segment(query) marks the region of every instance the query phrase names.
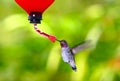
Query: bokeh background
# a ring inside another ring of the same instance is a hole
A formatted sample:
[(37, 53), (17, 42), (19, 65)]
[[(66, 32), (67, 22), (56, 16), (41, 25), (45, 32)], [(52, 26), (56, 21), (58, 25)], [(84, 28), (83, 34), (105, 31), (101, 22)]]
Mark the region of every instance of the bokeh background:
[(37, 33), (35, 31), (32, 24), (30, 24), (28, 20), (28, 16), (25, 11), (16, 4), (14, 0), (0, 0), (0, 81), (120, 81), (120, 0), (56, 0), (44, 13), (42, 23), (38, 26), (41, 30), (53, 35), (60, 39), (66, 39), (71, 47), (82, 42), (86, 40), (92, 40), (92, 47), (81, 52), (75, 56), (77, 67), (77, 72), (72, 71), (69, 65), (63, 62), (61, 58), (61, 50), (60, 46), (58, 42), (53, 43), (47, 39), (41, 36)]

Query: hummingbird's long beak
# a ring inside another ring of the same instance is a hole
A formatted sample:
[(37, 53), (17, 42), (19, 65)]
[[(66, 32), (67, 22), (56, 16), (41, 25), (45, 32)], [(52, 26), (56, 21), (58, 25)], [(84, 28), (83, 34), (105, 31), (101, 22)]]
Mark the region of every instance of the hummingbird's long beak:
[(61, 42), (61, 40), (56, 39), (56, 41)]

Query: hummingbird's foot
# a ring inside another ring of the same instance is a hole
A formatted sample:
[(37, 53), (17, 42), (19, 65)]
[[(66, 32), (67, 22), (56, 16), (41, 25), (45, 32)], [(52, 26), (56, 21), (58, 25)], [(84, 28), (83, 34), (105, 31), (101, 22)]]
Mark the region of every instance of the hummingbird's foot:
[(77, 70), (76, 66), (74, 67), (71, 68), (76, 72)]

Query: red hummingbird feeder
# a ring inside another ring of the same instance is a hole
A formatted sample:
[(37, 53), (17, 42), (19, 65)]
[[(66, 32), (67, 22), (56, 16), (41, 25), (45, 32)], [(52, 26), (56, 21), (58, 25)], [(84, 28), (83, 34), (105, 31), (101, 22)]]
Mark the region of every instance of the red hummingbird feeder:
[(36, 31), (37, 32), (41, 35), (49, 39), (50, 41), (55, 42), (57, 40), (56, 37), (45, 33), (41, 31), (37, 28), (37, 24), (41, 23), (42, 17), (43, 12), (55, 1), (53, 0), (15, 0), (17, 4), (21, 6), (29, 15), (28, 20), (31, 21), (29, 22), (34, 24), (34, 28)]
[(41, 23), (42, 17), (42, 13), (55, 1), (53, 0), (15, 0), (19, 6), (21, 6), (29, 15), (28, 20), (30, 20), (30, 23), (34, 23), (35, 24)]

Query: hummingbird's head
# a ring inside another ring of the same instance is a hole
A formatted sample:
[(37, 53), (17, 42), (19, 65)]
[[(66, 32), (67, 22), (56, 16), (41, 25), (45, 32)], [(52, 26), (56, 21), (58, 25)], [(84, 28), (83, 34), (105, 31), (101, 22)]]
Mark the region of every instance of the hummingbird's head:
[(68, 45), (66, 41), (65, 40), (61, 40), (59, 41), (62, 48), (63, 47), (68, 47)]

